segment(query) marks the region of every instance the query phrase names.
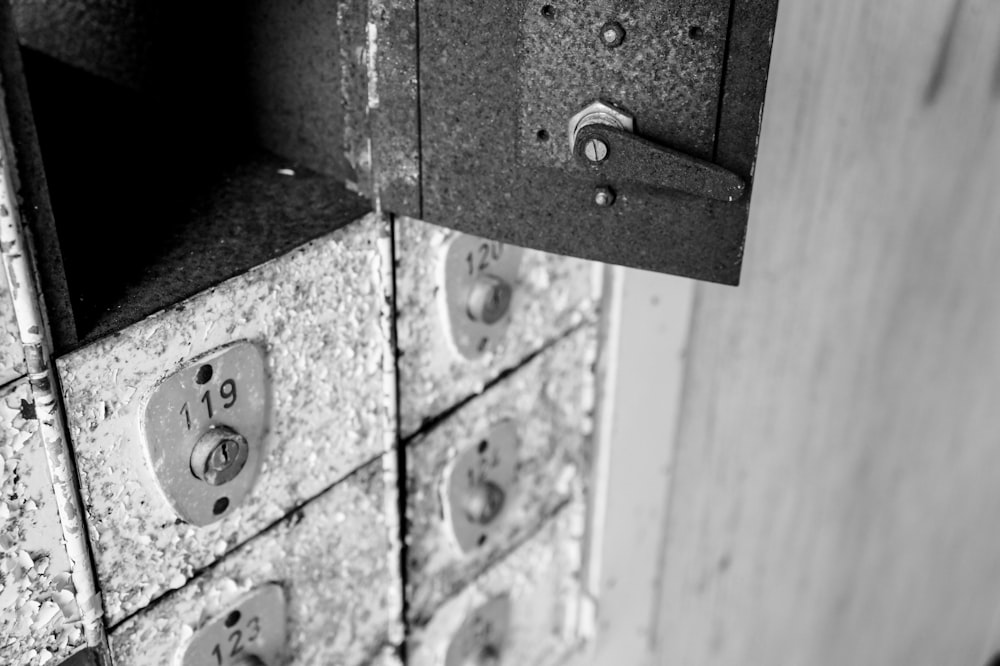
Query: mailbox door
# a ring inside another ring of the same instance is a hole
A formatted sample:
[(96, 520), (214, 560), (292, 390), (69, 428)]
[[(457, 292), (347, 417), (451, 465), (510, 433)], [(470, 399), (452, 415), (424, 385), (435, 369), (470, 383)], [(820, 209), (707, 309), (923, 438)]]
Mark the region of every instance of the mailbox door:
[[(474, 10), (451, 0), (421, 0), (418, 4), (417, 96), (419, 107), (419, 206), (402, 197), (390, 197), (386, 207), (480, 236), (530, 248), (730, 284), (739, 280), (776, 1), (718, 0), (630, 3), (607, 0), (530, 0), (479, 4)], [(571, 119), (598, 100), (627, 117), (630, 133), (611, 142), (605, 158), (589, 163), (580, 144), (574, 145)], [(684, 186), (687, 170), (706, 168), (741, 183), (733, 201), (712, 199), (710, 182)], [(405, 47), (390, 41), (398, 55)]]

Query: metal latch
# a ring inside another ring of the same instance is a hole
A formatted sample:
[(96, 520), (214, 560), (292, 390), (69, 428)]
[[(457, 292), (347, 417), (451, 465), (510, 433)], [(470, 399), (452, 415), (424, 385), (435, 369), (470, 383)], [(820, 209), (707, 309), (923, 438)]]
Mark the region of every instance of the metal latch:
[(594, 202), (602, 207), (614, 204), (614, 185), (637, 184), (645, 187), (679, 192), (718, 201), (731, 202), (741, 198), (745, 189), (743, 178), (719, 166), (650, 141), (634, 133), (634, 120), (629, 114), (602, 102), (594, 102), (570, 119), (570, 144), (576, 162), (608, 183), (606, 187), (598, 189)]

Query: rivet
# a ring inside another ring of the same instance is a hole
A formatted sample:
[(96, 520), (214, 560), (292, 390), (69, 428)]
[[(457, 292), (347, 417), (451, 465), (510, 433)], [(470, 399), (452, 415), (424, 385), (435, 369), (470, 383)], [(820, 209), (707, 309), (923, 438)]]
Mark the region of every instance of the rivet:
[(604, 207), (609, 207), (615, 202), (615, 193), (610, 187), (598, 187), (595, 192), (594, 202), (597, 206)]
[(608, 48), (614, 48), (622, 44), (625, 38), (625, 31), (621, 24), (616, 21), (609, 21), (602, 26), (601, 31), (601, 39), (604, 45)]

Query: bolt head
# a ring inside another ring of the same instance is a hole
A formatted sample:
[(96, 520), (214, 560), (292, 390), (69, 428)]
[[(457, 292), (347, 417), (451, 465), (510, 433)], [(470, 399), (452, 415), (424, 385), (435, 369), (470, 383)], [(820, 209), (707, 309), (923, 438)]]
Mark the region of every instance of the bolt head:
[(569, 119), (568, 126), (569, 149), (571, 154), (576, 150), (575, 146), (577, 134), (581, 128), (591, 124), (602, 124), (630, 132), (634, 131), (634, 121), (632, 116), (604, 102), (596, 101), (591, 103)]
[(609, 48), (614, 48), (622, 44), (625, 38), (625, 31), (622, 25), (616, 21), (609, 21), (602, 26), (601, 31), (601, 39), (604, 45)]
[(595, 192), (594, 203), (601, 207), (609, 207), (615, 202), (615, 193), (610, 187), (598, 187)]

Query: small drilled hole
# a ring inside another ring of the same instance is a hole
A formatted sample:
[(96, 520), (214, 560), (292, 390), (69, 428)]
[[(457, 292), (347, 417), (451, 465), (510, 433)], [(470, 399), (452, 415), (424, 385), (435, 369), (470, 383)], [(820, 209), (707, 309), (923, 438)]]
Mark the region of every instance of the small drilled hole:
[(201, 366), (198, 370), (196, 377), (196, 383), (200, 385), (204, 384), (211, 380), (213, 373), (213, 369), (211, 365), (206, 364)]
[(488, 447), (488, 442), (487, 440), (483, 440), (479, 443), (478, 448), (478, 452), (481, 453), (485, 453)]
[(214, 515), (219, 515), (226, 511), (229, 505), (229, 499), (226, 497), (222, 497), (215, 501), (213, 507), (213, 511)]
[(540, 12), (542, 16), (548, 19), (552, 19), (555, 15), (555, 11), (552, 5), (547, 4), (542, 6)]
[(536, 136), (539, 141), (549, 141), (550, 136), (547, 130), (543, 129), (539, 129), (536, 133)]
[(703, 29), (699, 26), (693, 26), (689, 28), (688, 34), (690, 38), (695, 39), (700, 39), (703, 37), (704, 33)]
[(227, 628), (231, 628), (239, 622), (241, 615), (240, 611), (234, 610), (229, 614), (225, 620), (225, 625)]
[(1000, 653), (993, 655), (993, 657), (987, 662), (986, 666), (1000, 666)]
[(487, 539), (487, 535), (483, 534), (479, 536), (477, 541), (477, 545), (480, 546), (484, 545)]

